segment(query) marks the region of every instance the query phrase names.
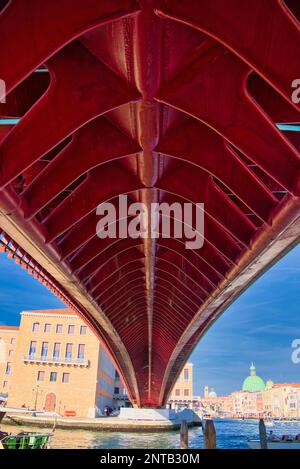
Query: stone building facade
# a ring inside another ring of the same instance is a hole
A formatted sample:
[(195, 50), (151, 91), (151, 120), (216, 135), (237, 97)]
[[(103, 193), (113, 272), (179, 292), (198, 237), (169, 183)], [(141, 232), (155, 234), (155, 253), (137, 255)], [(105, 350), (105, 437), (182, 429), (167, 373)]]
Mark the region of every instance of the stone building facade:
[[(21, 320), (19, 329), (15, 331), (16, 336), (15, 347), (12, 359), (9, 363), (9, 355), (10, 347), (6, 344), (5, 351), (5, 357), (2, 356), (2, 373), (0, 367), (0, 378), (2, 386), (5, 380), (5, 369), (10, 362), (10, 374), (6, 390), (8, 394), (7, 405), (17, 407), (23, 407), (57, 413), (64, 416), (93, 417), (101, 414), (106, 406), (112, 406), (113, 400), (115, 369), (105, 350), (91, 329), (74, 313), (67, 309), (27, 311), (21, 312)], [(0, 335), (10, 337), (9, 332)]]
[(0, 326), (0, 399), (3, 403), (6, 401), (10, 384), (12, 371), (12, 363), (14, 359), (17, 342), (17, 338), (19, 333), (19, 327), (15, 326)]

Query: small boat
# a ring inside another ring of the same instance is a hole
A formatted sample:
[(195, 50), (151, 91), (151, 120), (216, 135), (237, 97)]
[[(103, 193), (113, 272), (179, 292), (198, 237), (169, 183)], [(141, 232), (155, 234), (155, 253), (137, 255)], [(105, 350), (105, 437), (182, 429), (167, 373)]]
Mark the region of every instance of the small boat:
[[(275, 439), (268, 441), (267, 442), (268, 449), (300, 449), (300, 441), (299, 439), (295, 439), (295, 437), (287, 435), (286, 435), (281, 438)], [(252, 449), (261, 449), (260, 439), (249, 439), (247, 442), (248, 446)]]
[(11, 434), (4, 434), (0, 431), (0, 444), (2, 445), (2, 449), (49, 449), (49, 442), (53, 434), (49, 433), (22, 432), (15, 435)]
[[(50, 440), (53, 435), (53, 432), (44, 433), (34, 432), (28, 432), (22, 431), (16, 435), (0, 431), (0, 449), (48, 449)], [(6, 412), (0, 412), (0, 422), (5, 417)]]

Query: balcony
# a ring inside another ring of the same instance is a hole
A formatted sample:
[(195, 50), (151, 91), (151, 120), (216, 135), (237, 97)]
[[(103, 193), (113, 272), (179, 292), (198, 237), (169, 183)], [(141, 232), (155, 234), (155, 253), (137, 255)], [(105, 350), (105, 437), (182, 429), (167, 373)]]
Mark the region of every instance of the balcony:
[(67, 366), (71, 366), (88, 367), (90, 363), (88, 359), (84, 358), (70, 358), (52, 357), (38, 356), (32, 355), (22, 356), (21, 360), (25, 363), (47, 364), (51, 364)]

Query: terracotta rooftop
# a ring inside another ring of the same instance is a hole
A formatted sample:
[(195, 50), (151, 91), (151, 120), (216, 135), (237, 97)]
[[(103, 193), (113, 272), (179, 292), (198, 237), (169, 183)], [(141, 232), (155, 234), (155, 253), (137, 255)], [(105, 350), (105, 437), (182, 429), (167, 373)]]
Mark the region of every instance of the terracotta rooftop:
[(287, 386), (295, 387), (299, 387), (300, 389), (300, 384), (299, 382), (297, 383), (276, 383), (275, 382), (274, 387), (289, 387)]
[(25, 310), (20, 313), (23, 314), (28, 314), (26, 313), (32, 314), (30, 313), (39, 314), (51, 314), (55, 315), (59, 314), (60, 315), (64, 314), (69, 315), (71, 314), (77, 316), (77, 314), (71, 310), (67, 308), (62, 308), (58, 309), (53, 309), (35, 310)]
[(0, 330), (19, 330), (19, 326), (12, 326), (4, 325), (0, 325)]

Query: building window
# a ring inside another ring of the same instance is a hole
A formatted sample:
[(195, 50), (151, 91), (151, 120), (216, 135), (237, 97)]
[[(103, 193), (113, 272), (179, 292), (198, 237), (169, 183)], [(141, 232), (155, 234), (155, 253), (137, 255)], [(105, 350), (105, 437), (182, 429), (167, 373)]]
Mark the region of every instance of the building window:
[(117, 370), (115, 370), (115, 380), (120, 380), (120, 376)]
[(11, 362), (7, 362), (6, 366), (6, 370), (5, 372), (8, 376), (11, 372)]
[(45, 358), (46, 357), (48, 356), (48, 347), (49, 343), (47, 342), (42, 342), (41, 355), (41, 356)]
[(60, 343), (54, 343), (53, 353), (53, 357), (55, 358), (59, 358), (60, 352)]
[(34, 357), (34, 356), (36, 352), (36, 348), (37, 342), (35, 341), (31, 341), (30, 344), (29, 351), (29, 355), (30, 357)]
[(184, 396), (189, 396), (189, 389), (184, 389)]
[(119, 394), (119, 387), (115, 387), (114, 390), (114, 394)]
[(62, 378), (62, 382), (65, 383), (69, 383), (70, 373), (63, 373)]
[(43, 371), (38, 371), (37, 381), (44, 381), (45, 376), (45, 372)]
[(79, 344), (78, 349), (78, 359), (84, 359), (85, 345), (83, 344)]
[(40, 323), (37, 322), (33, 323), (32, 330), (34, 332), (38, 332), (39, 330), (39, 324)]
[(13, 356), (13, 350), (9, 350), (8, 356), (11, 357)]
[(188, 381), (189, 379), (189, 371), (186, 367), (186, 369), (184, 369), (184, 381)]
[(16, 340), (15, 338), (11, 338), (10, 342), (13, 346), (15, 344)]
[(56, 327), (56, 333), (62, 333), (63, 331), (63, 325), (61, 324), (57, 324)]
[(44, 331), (45, 333), (49, 333), (51, 329), (51, 325), (47, 323), (44, 325)]
[(51, 372), (50, 375), (50, 382), (55, 382), (57, 379), (57, 372)]
[(73, 344), (69, 343), (66, 344), (65, 358), (70, 359), (72, 358), (72, 348)]
[(7, 388), (8, 386), (8, 381), (4, 381), (3, 384), (3, 388)]
[(87, 326), (83, 325), (81, 326), (80, 327), (80, 335), (85, 335), (87, 330)]
[(178, 396), (180, 396), (180, 389), (176, 389), (175, 391), (175, 395)]
[(69, 335), (74, 334), (75, 330), (75, 325), (69, 325), (68, 328), (68, 333)]

